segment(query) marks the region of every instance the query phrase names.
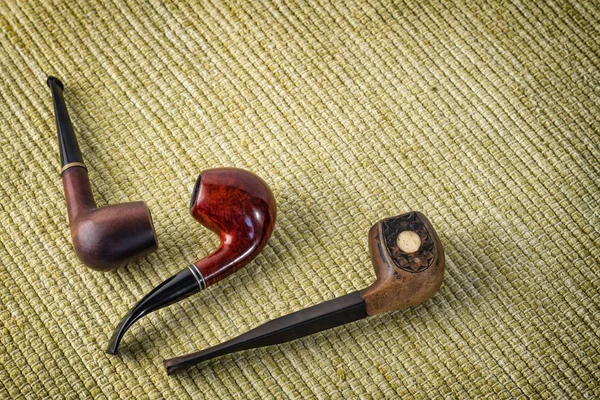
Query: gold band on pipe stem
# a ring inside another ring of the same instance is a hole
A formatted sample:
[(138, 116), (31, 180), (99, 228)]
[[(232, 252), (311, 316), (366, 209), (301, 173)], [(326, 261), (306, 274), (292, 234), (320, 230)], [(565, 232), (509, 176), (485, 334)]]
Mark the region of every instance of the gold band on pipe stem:
[(61, 170), (61, 174), (66, 170), (69, 168), (74, 167), (82, 167), (87, 170), (87, 168), (84, 163), (78, 162), (72, 162), (63, 166)]

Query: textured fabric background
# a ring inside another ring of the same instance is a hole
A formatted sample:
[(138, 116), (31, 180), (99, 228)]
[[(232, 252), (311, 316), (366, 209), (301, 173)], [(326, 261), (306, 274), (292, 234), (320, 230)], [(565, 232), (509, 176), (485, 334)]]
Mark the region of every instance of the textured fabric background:
[[(10, 1), (0, 5), (0, 202), (0, 398), (9, 398), (367, 398), (472, 398), (482, 395), (497, 398), (597, 398), (600, 394), (600, 230), (600, 21), (599, 2), (513, 1), (472, 4), (411, 1), (402, 3), (368, 1), (327, 3), (150, 1), (115, 1), (99, 2)], [(435, 226), (446, 249), (447, 271), (443, 287), (432, 300), (412, 309), (388, 313), (287, 344), (222, 358), (172, 377), (165, 376), (161, 360), (219, 343), (268, 320), (369, 285), (374, 277), (367, 250), (367, 232), (373, 222), (411, 210), (423, 210)], [(279, 204), (278, 224), (269, 245), (251, 265), (211, 289), (142, 320), (125, 337), (120, 358), (103, 352), (115, 325), (130, 306), (155, 285), (214, 249), (218, 239), (188, 216), (187, 205), (196, 176), (202, 169), (232, 165), (254, 171), (271, 185)], [(144, 199), (152, 210), (160, 243), (158, 252), (135, 264), (111, 273), (92, 272), (80, 263), (72, 250), (61, 183), (51, 96), (44, 80), (49, 73), (60, 77), (99, 205)]]

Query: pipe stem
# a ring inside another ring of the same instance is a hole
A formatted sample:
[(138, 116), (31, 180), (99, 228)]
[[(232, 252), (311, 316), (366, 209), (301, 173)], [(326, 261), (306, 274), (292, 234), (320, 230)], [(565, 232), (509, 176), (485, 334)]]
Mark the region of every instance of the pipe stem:
[(122, 319), (116, 329), (110, 341), (106, 351), (110, 354), (116, 354), (121, 340), (126, 332), (134, 323), (145, 315), (179, 301), (201, 290), (202, 289), (194, 270), (196, 267), (192, 265), (168, 279), (154, 289), (138, 302)]
[(66, 106), (63, 94), (64, 86), (62, 82), (57, 77), (49, 76), (47, 80), (47, 84), (51, 88), (54, 106), (58, 135), (59, 148), (62, 168), (69, 164), (76, 163), (83, 164), (83, 159), (81, 153)]
[(169, 375), (180, 369), (224, 355), (244, 350), (284, 343), (328, 329), (367, 317), (364, 300), (359, 292), (357, 291), (284, 316), (268, 322), (237, 337), (223, 343), (201, 351), (183, 356), (165, 360), (164, 365)]

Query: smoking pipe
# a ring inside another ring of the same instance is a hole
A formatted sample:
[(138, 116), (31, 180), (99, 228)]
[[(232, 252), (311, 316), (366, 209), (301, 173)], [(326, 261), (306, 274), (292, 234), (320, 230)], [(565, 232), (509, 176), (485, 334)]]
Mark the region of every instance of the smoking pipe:
[(279, 318), (266, 323), (242, 335), (216, 346), (198, 352), (164, 361), (167, 373), (171, 374), (180, 369), (223, 355), (249, 349), (283, 343), (321, 331), (384, 312), (416, 305), (428, 299), (436, 293), (442, 283), (445, 266), (444, 252), (438, 236), (425, 216), (418, 212), (411, 212), (399, 216), (379, 221), (369, 231), (369, 249), (377, 280), (372, 285), (364, 289)]
[(150, 212), (145, 203), (140, 201), (97, 208), (92, 192), (88, 175), (67, 109), (63, 95), (64, 85), (58, 78), (51, 76), (46, 81), (52, 92), (55, 113), (61, 162), (61, 173), (65, 195), (73, 247), (80, 260), (86, 265), (94, 270), (107, 271), (141, 258), (157, 249), (157, 241)]
[(223, 279), (246, 265), (259, 254), (269, 239), (274, 228), (276, 217), (276, 204), (275, 199), (269, 187), (261, 178), (247, 171), (230, 168), (205, 170), (199, 176), (194, 187), (190, 204), (190, 214), (203, 225), (220, 236), (220, 245), (217, 250), (205, 258), (197, 261), (165, 281), (140, 300), (120, 322), (111, 339), (107, 350), (108, 354), (116, 354), (121, 339), (129, 327), (140, 318), (154, 311), (179, 301)]

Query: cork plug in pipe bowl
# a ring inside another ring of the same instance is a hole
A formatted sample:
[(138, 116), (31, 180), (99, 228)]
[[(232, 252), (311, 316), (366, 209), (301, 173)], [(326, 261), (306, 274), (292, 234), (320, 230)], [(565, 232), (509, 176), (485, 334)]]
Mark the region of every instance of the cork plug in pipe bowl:
[(52, 76), (47, 79), (47, 83), (51, 90), (53, 98), (62, 170), (61, 175), (63, 183), (73, 247), (80, 260), (87, 266), (94, 270), (107, 271), (137, 260), (156, 250), (158, 245), (150, 212), (145, 203), (140, 201), (113, 205), (98, 208), (94, 200), (86, 166), (85, 166), (63, 96), (64, 84), (57, 78)]
[(224, 355), (244, 350), (283, 343), (340, 325), (385, 312), (417, 305), (432, 297), (439, 289), (443, 281), (445, 266), (443, 247), (436, 233), (427, 218), (419, 212), (412, 212), (383, 220), (376, 223), (369, 232), (369, 249), (377, 280), (369, 287), (282, 317), (266, 323), (242, 335), (216, 346), (194, 353), (163, 361), (167, 372), (171, 374), (181, 369)]

